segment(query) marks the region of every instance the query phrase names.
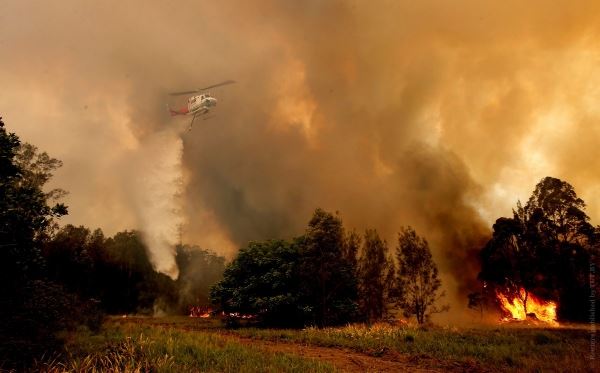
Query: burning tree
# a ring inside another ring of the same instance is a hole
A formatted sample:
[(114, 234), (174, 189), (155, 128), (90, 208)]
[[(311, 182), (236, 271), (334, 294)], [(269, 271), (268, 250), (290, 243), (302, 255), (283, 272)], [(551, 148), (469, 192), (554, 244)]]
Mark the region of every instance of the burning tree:
[(532, 313), (531, 299), (537, 299), (542, 303), (559, 302), (558, 313), (562, 318), (581, 321), (586, 319), (586, 299), (590, 291), (587, 277), (590, 261), (598, 257), (598, 236), (586, 215), (584, 201), (576, 195), (573, 187), (568, 183), (559, 179), (547, 177), (540, 181), (525, 206), (518, 202), (512, 218), (499, 218), (493, 226), (493, 236), (480, 253), (482, 269), (478, 278), (494, 288), (494, 299), (506, 309), (504, 299), (518, 300), (525, 315)]
[(397, 282), (399, 299), (397, 304), (404, 310), (405, 316), (415, 315), (419, 324), (423, 324), (431, 314), (447, 311), (449, 307), (446, 305), (438, 307), (437, 302), (444, 296), (444, 292), (439, 292), (441, 285), (441, 281), (438, 276), (438, 270), (433, 258), (427, 241), (417, 235), (413, 228), (402, 228), (399, 234), (399, 242), (396, 253), (399, 267)]

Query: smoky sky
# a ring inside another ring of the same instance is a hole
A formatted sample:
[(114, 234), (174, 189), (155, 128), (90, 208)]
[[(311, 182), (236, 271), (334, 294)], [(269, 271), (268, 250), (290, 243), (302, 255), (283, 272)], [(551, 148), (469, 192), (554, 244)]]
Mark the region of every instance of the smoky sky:
[[(509, 215), (518, 198), (525, 201), (539, 179), (549, 175), (570, 181), (585, 201), (594, 224), (600, 217), (600, 122), (600, 18), (598, 1), (260, 1), (94, 2), (90, 1), (30, 2), (0, 1), (0, 112), (9, 129), (65, 162), (52, 183), (69, 190), (70, 215), (64, 222), (103, 228), (108, 234), (133, 228), (145, 231), (158, 269), (172, 271), (172, 244), (180, 239), (230, 256), (246, 241), (300, 235), (316, 206), (339, 212), (348, 228), (376, 228), (393, 248), (400, 225), (411, 225), (429, 240), (444, 275), (445, 287), (451, 296), (462, 293), (478, 270), (472, 255), (489, 234), (494, 218)], [(169, 118), (165, 105), (183, 105), (186, 100), (169, 98), (168, 93), (207, 85), (230, 78), (238, 83), (210, 91), (220, 101), (210, 120), (197, 120), (192, 131), (186, 132), (189, 118)]]

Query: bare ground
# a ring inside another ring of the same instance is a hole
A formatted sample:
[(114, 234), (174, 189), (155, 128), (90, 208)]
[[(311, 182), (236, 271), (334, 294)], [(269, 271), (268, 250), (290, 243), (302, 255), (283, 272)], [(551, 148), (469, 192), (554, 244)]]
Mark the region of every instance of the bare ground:
[(391, 351), (376, 351), (378, 357), (361, 353), (347, 349), (307, 345), (291, 342), (260, 340), (249, 338), (243, 338), (235, 335), (218, 333), (220, 337), (234, 340), (240, 343), (263, 349), (269, 352), (279, 352), (327, 362), (343, 372), (467, 372), (482, 372), (486, 371), (476, 364), (468, 364), (457, 362), (440, 361), (426, 356), (412, 358), (406, 355)]

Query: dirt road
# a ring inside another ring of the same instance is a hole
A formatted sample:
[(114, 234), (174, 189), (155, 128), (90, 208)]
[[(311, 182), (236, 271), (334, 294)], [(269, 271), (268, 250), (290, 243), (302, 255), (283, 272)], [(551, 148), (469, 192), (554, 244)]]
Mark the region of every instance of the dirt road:
[(218, 334), (223, 338), (232, 339), (240, 343), (263, 349), (268, 352), (279, 352), (327, 362), (343, 372), (447, 372), (451, 371), (460, 372), (482, 372), (481, 368), (474, 365), (466, 365), (462, 363), (441, 362), (429, 357), (422, 357), (418, 359), (412, 359), (405, 355), (389, 351), (378, 351), (379, 357), (372, 356), (347, 349), (307, 345), (291, 342), (273, 341), (245, 338), (229, 334), (228, 335)]

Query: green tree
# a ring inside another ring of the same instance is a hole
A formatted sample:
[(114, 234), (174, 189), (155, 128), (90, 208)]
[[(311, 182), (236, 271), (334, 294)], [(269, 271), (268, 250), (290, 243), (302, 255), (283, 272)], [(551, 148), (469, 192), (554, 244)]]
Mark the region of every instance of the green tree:
[(361, 239), (359, 235), (354, 229), (346, 234), (345, 240), (343, 248), (343, 255), (344, 259), (350, 266), (358, 271), (358, 255), (361, 245)]
[(28, 144), (22, 144), (16, 135), (7, 132), (4, 127), (4, 123), (0, 120), (0, 143), (1, 147), (0, 178), (0, 256), (0, 278), (8, 289), (16, 288), (11, 283), (21, 283), (27, 279), (35, 278), (42, 273), (43, 265), (40, 246), (43, 241), (49, 234), (55, 218), (65, 215), (67, 211), (66, 206), (60, 203), (50, 204), (65, 193), (58, 190), (53, 190), (47, 193), (42, 190), (52, 175), (53, 171), (61, 165), (59, 161), (50, 157), (45, 153), (39, 153), (36, 148)]
[(298, 245), (281, 240), (273, 240), (264, 242), (250, 242), (247, 247), (240, 250), (235, 260), (228, 265), (223, 275), (223, 280), (211, 288), (211, 300), (228, 314), (236, 313), (246, 315), (255, 315), (264, 325), (293, 326), (301, 326), (303, 322), (303, 311), (299, 304), (299, 277), (298, 270), (299, 256)]
[(358, 278), (359, 304), (361, 313), (369, 323), (382, 319), (387, 313), (388, 309), (390, 285), (393, 285), (393, 279), (394, 267), (393, 261), (389, 257), (387, 243), (380, 238), (376, 230), (370, 229), (365, 232), (363, 244), (358, 264)]
[(347, 250), (344, 230), (341, 219), (321, 209), (317, 209), (309, 222), (305, 235), (300, 239), (301, 245), (301, 269), (302, 299), (306, 309), (314, 323), (320, 327), (339, 324), (353, 320), (357, 313), (357, 288), (355, 260), (345, 254)]
[(309, 223), (306, 234), (289, 242), (279, 240), (263, 242), (253, 242), (239, 252), (238, 256), (225, 270), (223, 280), (211, 289), (211, 299), (227, 313), (254, 314), (266, 325), (283, 324), (298, 326), (308, 323), (322, 326), (338, 324), (354, 320), (357, 312), (356, 255), (360, 241), (356, 234), (345, 235), (341, 219), (318, 208)]
[(26, 144), (21, 143), (16, 135), (7, 132), (0, 117), (0, 317), (3, 321), (0, 325), (0, 361), (4, 360), (22, 365), (45, 350), (58, 346), (59, 342), (55, 335), (58, 330), (67, 326), (70, 320), (63, 316), (73, 305), (74, 298), (65, 293), (62, 287), (47, 280), (44, 275), (45, 263), (41, 253), (41, 247), (53, 224), (54, 219), (67, 213), (66, 206), (52, 203), (59, 193), (44, 192), (43, 188), (53, 172), (60, 164), (45, 153), (38, 153), (36, 149)]
[(40, 154), (34, 146), (21, 142), (16, 135), (6, 131), (4, 124), (0, 117), (0, 249), (3, 256), (1, 276), (8, 277), (2, 283), (7, 284), (13, 281), (20, 283), (24, 278), (39, 276), (41, 268), (40, 244), (48, 234), (55, 218), (65, 215), (68, 209), (61, 203), (51, 204), (64, 195), (64, 191), (56, 189), (46, 193), (43, 189), (51, 177), (54, 170), (61, 166), (60, 161), (49, 157), (45, 152)]
[(438, 269), (433, 259), (427, 240), (417, 235), (414, 229), (409, 227), (401, 229), (396, 253), (399, 269), (397, 277), (398, 295), (398, 305), (404, 310), (405, 316), (415, 315), (418, 323), (423, 324), (431, 314), (447, 311), (448, 306), (438, 306), (438, 302), (445, 294), (439, 291), (441, 286), (441, 281), (438, 276)]

